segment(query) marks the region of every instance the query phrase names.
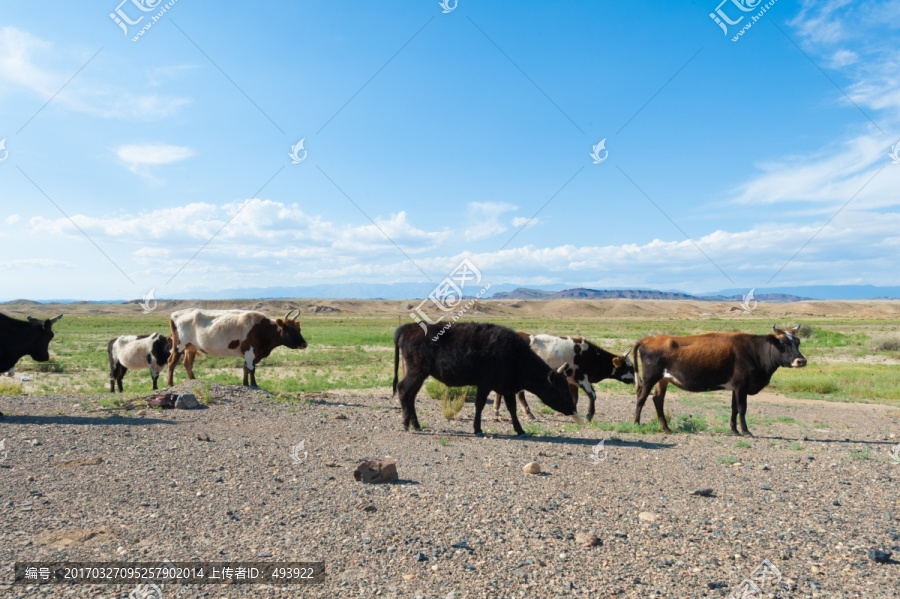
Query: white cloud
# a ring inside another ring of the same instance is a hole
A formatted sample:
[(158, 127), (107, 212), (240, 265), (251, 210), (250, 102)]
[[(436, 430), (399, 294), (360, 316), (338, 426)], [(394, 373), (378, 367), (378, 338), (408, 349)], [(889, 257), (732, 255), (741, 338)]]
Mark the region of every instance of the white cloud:
[(20, 220), (20, 216), (17, 214), (14, 214), (7, 216), (4, 222), (11, 225), (16, 223)]
[(164, 144), (139, 144), (121, 146), (115, 150), (118, 158), (124, 162), (133, 173), (148, 177), (149, 173), (146, 167), (169, 164), (190, 158), (195, 155), (194, 151), (187, 147)]
[(501, 221), (502, 214), (518, 210), (518, 206), (503, 202), (470, 202), (467, 208), (467, 214), (468, 224), (464, 232), (465, 239), (471, 241), (487, 238), (502, 233), (508, 229), (507, 225)]
[[(66, 84), (72, 75), (90, 58), (91, 54), (79, 54), (76, 62), (69, 58), (73, 53), (70, 49), (56, 47), (51, 43), (19, 29), (7, 26), (0, 29), (0, 81), (5, 82), (4, 87), (28, 91), (45, 101), (59, 92), (53, 100), (54, 105), (103, 118), (110, 118), (147, 120), (165, 118), (175, 113), (182, 107), (190, 103), (190, 99), (153, 93), (139, 94), (103, 82), (91, 81), (85, 72)], [(48, 67), (50, 63), (64, 62), (66, 66)], [(100, 55), (93, 60), (103, 60)]]

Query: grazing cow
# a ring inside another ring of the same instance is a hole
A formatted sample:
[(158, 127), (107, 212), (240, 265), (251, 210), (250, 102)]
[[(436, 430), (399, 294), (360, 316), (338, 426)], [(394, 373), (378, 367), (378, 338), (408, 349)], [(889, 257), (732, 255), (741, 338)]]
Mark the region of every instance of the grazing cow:
[[(621, 356), (615, 355), (580, 337), (541, 335), (532, 335), (520, 332), (519, 335), (528, 342), (532, 350), (552, 368), (558, 368), (564, 363), (569, 365), (565, 372), (574, 401), (577, 409), (579, 385), (588, 394), (590, 402), (586, 418), (591, 421), (595, 413), (596, 394), (592, 384), (608, 378), (612, 378), (628, 384), (634, 384), (635, 380), (633, 362), (628, 358), (631, 348)], [(517, 395), (518, 401), (530, 419), (535, 419), (526, 402), (524, 392), (520, 391)], [(494, 403), (495, 415), (499, 418), (500, 394), (497, 392)]]
[(292, 349), (306, 349), (307, 343), (302, 336), (299, 323), (295, 318), (291, 318), (292, 310), (282, 319), (270, 319), (260, 312), (239, 310), (217, 310), (187, 309), (171, 313), (172, 352), (168, 361), (168, 385), (173, 386), (173, 372), (183, 354), (184, 366), (189, 378), (194, 379), (193, 364), (197, 351), (213, 357), (240, 357), (244, 359), (243, 374), (243, 385), (256, 387), (255, 368), (259, 361), (269, 356), (274, 349), (282, 345)]
[(54, 336), (52, 325), (62, 318), (62, 314), (51, 319), (41, 320), (29, 316), (26, 322), (0, 314), (0, 372), (10, 371), (23, 356), (28, 355), (34, 360), (40, 362), (45, 362), (49, 360), (49, 344)]
[(637, 402), (634, 422), (639, 424), (641, 411), (651, 390), (656, 385), (653, 399), (659, 421), (665, 433), (671, 433), (664, 414), (664, 397), (669, 382), (686, 391), (697, 392), (725, 389), (732, 391), (731, 432), (740, 435), (736, 427), (736, 419), (739, 413), (742, 432), (752, 436), (746, 425), (747, 396), (757, 394), (768, 385), (773, 374), (780, 367), (797, 368), (806, 366), (807, 361), (799, 351), (798, 325), (792, 329), (781, 330), (773, 326), (773, 334), (755, 335), (743, 333), (711, 333), (688, 336), (658, 335), (641, 339), (633, 346), (636, 371), (640, 382), (639, 361), (644, 373), (637, 394)]
[[(457, 322), (445, 330), (443, 323), (428, 326), (425, 332), (420, 323), (403, 325), (397, 328), (394, 336), (395, 352), (393, 391), (399, 394), (405, 430), (411, 425), (421, 431), (415, 409), (415, 397), (427, 377), (431, 376), (448, 386), (477, 386), (476, 409), (474, 421), (474, 434), (482, 436), (481, 415), (490, 391), (497, 391), (504, 397), (516, 434), (525, 435), (516, 415), (515, 394), (523, 389), (537, 395), (548, 407), (579, 421), (565, 375), (561, 373), (567, 365), (555, 372), (533, 352), (526, 341), (512, 330), (493, 324), (467, 322)], [(401, 351), (406, 367), (406, 376), (398, 383), (398, 366)]]
[(129, 368), (134, 369), (149, 367), (154, 390), (158, 389), (157, 382), (159, 374), (167, 363), (171, 352), (171, 338), (167, 338), (157, 332), (149, 335), (123, 335), (113, 339), (108, 344), (108, 350), (110, 365), (110, 392), (114, 394), (116, 382), (120, 393), (123, 391), (122, 382), (124, 376)]

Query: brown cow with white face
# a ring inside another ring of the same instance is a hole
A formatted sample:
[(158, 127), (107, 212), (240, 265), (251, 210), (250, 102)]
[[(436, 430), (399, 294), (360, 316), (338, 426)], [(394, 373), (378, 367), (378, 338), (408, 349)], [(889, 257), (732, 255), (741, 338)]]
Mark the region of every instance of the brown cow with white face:
[(194, 380), (193, 363), (198, 351), (213, 357), (240, 357), (244, 359), (243, 385), (256, 387), (255, 366), (261, 360), (269, 356), (274, 349), (282, 345), (292, 349), (305, 349), (308, 343), (302, 337), (299, 322), (291, 318), (292, 310), (282, 319), (271, 319), (259, 312), (239, 310), (219, 310), (187, 309), (171, 313), (170, 324), (172, 335), (172, 351), (168, 361), (168, 385), (172, 387), (174, 370), (183, 354), (184, 366), (189, 378)]
[[(688, 391), (695, 392), (718, 390), (732, 390), (731, 432), (737, 435), (736, 420), (739, 413), (742, 432), (751, 435), (746, 424), (747, 396), (757, 394), (768, 385), (773, 374), (780, 367), (797, 368), (806, 366), (807, 361), (799, 351), (800, 340), (797, 335), (800, 324), (791, 329), (779, 329), (773, 324), (773, 332), (767, 335), (755, 335), (743, 333), (710, 333), (688, 336), (658, 335), (641, 339), (634, 346), (635, 369), (639, 383), (634, 423), (639, 423), (641, 411), (651, 391), (656, 386), (653, 399), (659, 421), (665, 433), (671, 433), (664, 414), (664, 400), (668, 383)], [(644, 380), (640, 380), (640, 367), (644, 370)]]

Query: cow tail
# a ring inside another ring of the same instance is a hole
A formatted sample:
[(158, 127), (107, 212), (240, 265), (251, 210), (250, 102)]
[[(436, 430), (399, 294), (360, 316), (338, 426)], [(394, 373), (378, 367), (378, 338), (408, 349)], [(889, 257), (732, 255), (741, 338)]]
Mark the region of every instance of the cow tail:
[(394, 375), (392, 387), (392, 395), (392, 400), (397, 391), (398, 383), (399, 355), (399, 346), (400, 330), (399, 327), (395, 334), (394, 339), (395, 346), (394, 365)]
[(639, 368), (640, 364), (640, 361), (638, 353), (641, 345), (641, 341), (639, 339), (634, 345), (632, 351), (632, 355), (635, 373), (635, 382), (639, 392), (642, 382)]

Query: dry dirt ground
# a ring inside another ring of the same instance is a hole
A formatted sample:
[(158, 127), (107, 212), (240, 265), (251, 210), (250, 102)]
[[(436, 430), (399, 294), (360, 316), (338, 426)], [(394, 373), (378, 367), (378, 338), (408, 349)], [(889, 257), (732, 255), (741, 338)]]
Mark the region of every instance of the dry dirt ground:
[[(99, 411), (94, 398), (32, 396), (1, 399), (0, 506), (0, 597), (127, 597), (135, 585), (11, 586), (13, 562), (33, 560), (128, 561), (325, 561), (327, 581), (317, 586), (165, 585), (163, 597), (430, 597), (726, 597), (766, 559), (779, 571), (780, 583), (762, 588), (767, 597), (900, 597), (900, 562), (878, 563), (867, 556), (872, 549), (892, 550), (900, 558), (900, 465), (890, 457), (899, 440), (898, 410), (886, 406), (833, 403), (768, 396), (751, 398), (750, 411), (757, 416), (793, 418), (798, 424), (757, 425), (747, 448), (735, 437), (710, 433), (659, 435), (612, 434), (587, 426), (576, 429), (562, 416), (537, 414), (548, 435), (517, 439), (509, 422), (486, 421), (487, 437), (473, 437), (471, 404), (453, 421), (442, 420), (439, 403), (419, 394), (419, 419), (431, 425), (422, 433), (402, 432), (397, 402), (384, 392), (335, 392), (305, 395), (306, 403), (280, 404), (263, 391), (212, 385), (213, 404), (204, 409), (111, 413)], [(367, 486), (353, 480), (353, 468), (367, 458), (395, 459), (400, 481)], [(629, 420), (634, 398), (624, 393), (600, 397), (597, 417), (606, 421)], [(683, 395), (668, 401), (673, 414), (704, 413)], [(539, 461), (542, 474), (525, 475), (524, 464)], [(301, 464), (289, 454), (302, 440)], [(712, 489), (710, 497), (690, 494), (698, 489)]]

